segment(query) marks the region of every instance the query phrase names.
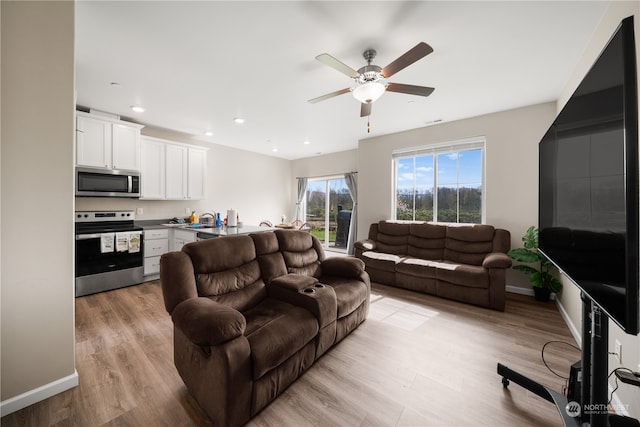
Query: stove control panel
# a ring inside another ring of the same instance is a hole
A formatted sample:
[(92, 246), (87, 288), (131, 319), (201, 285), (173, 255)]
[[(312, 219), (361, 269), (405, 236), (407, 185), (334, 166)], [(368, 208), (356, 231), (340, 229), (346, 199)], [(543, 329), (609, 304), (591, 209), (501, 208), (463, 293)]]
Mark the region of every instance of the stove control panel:
[(135, 220), (135, 211), (75, 211), (75, 222), (90, 222), (113, 221), (130, 221)]

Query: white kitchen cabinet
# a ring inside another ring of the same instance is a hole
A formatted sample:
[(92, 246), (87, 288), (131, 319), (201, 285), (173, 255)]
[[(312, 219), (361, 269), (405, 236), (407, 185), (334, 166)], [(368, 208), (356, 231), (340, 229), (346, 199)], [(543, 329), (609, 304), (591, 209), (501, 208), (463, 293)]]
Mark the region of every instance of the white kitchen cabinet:
[(144, 126), (105, 117), (92, 115), (88, 113), (76, 112), (76, 128), (77, 132), (76, 143), (76, 165), (110, 169), (140, 170), (140, 130)]
[(166, 195), (165, 189), (166, 165), (165, 157), (166, 153), (166, 145), (164, 142), (143, 136), (141, 139), (141, 190), (140, 199), (153, 199), (160, 200), (165, 199)]
[(205, 199), (206, 160), (207, 153), (205, 150), (193, 148), (188, 148), (188, 155), (187, 192), (187, 198), (193, 200)]
[(127, 125), (113, 123), (112, 126), (112, 142), (113, 146), (112, 150), (113, 156), (113, 160), (112, 164), (114, 169), (134, 170), (140, 170), (140, 127), (134, 127)]
[(160, 259), (161, 255), (169, 251), (169, 229), (152, 229), (144, 231), (144, 253), (143, 264), (144, 276), (154, 275), (159, 274), (160, 268)]
[(76, 142), (76, 165), (105, 168), (110, 168), (112, 163), (112, 151), (111, 147), (112, 131), (111, 122), (82, 116), (77, 113), (76, 124), (77, 133)]
[(166, 199), (181, 200), (187, 199), (187, 187), (188, 149), (184, 146), (170, 144), (166, 144)]
[(197, 241), (196, 240), (196, 232), (189, 230), (173, 229), (173, 242), (172, 251), (180, 251), (185, 244)]
[(141, 140), (141, 199), (156, 200), (199, 200), (205, 198), (206, 167), (207, 149), (185, 145), (159, 139), (143, 136)]

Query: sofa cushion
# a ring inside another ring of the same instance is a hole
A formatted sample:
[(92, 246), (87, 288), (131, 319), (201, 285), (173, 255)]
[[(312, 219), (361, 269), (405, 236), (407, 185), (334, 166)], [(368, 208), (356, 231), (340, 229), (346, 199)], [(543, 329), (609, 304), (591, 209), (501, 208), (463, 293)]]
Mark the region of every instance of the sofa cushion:
[(443, 259), (446, 233), (446, 227), (440, 225), (423, 223), (411, 224), (410, 229), (410, 234), (408, 238), (408, 242), (407, 253), (409, 256), (431, 260), (436, 260)]
[(451, 225), (447, 227), (447, 236), (445, 242), (444, 259), (457, 263), (481, 266), (486, 254), (493, 252), (493, 241), (495, 230), (493, 226), (487, 225)]
[(489, 282), (489, 275), (488, 271), (482, 267), (464, 264), (460, 264), (448, 261), (445, 261), (440, 263), (435, 263), (437, 267), (436, 274), (436, 279), (459, 285), (476, 288), (488, 288)]
[(348, 315), (358, 308), (361, 304), (367, 300), (369, 292), (367, 286), (364, 282), (357, 280), (332, 276), (325, 276), (321, 278), (321, 282), (332, 287), (335, 291), (337, 302), (337, 318), (339, 319)]
[(436, 278), (436, 270), (439, 263), (435, 261), (418, 258), (407, 258), (396, 264), (396, 272), (418, 277), (431, 278)]
[(376, 240), (376, 251), (394, 254), (407, 254), (407, 246), (410, 229), (410, 224), (396, 221), (379, 221)]
[[(247, 235), (240, 235), (236, 236), (229, 236), (223, 239), (208, 239), (197, 243), (183, 246), (183, 252), (187, 253), (191, 259), (196, 273), (222, 271), (238, 267), (256, 259), (256, 252), (253, 240)], [(221, 254), (218, 256), (212, 256), (212, 254)]]
[(362, 258), (365, 263), (366, 267), (371, 267), (382, 270), (391, 271), (395, 271), (396, 264), (400, 262), (404, 258), (398, 255), (380, 252), (372, 251), (367, 251), (362, 253)]
[(279, 243), (279, 247), (287, 269), (287, 273), (297, 274), (315, 277), (320, 277), (322, 273), (320, 265), (323, 260), (324, 253), (318, 241), (309, 232), (294, 230), (277, 230), (274, 232)]
[(271, 298), (267, 298), (256, 306), (243, 313), (247, 322), (245, 334), (249, 342), (251, 350), (254, 380), (262, 377), (265, 373), (278, 366), (301, 349), (317, 335), (319, 329), (317, 320), (308, 310)]

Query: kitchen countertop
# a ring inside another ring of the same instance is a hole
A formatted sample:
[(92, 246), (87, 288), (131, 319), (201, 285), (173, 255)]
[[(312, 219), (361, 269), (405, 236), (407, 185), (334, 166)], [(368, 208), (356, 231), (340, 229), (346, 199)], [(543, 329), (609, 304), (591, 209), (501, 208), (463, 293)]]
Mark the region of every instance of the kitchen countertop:
[[(276, 229), (272, 227), (257, 226), (255, 225), (244, 225), (234, 227), (229, 227), (225, 226), (217, 227), (194, 228), (188, 227), (182, 228), (192, 231), (208, 235), (211, 237), (216, 237), (234, 235), (254, 233), (261, 232), (272, 231)], [(200, 236), (205, 238), (209, 236), (207, 236)]]
[(141, 227), (146, 230), (157, 229), (177, 229), (189, 231), (196, 233), (204, 233), (211, 237), (215, 237), (241, 234), (245, 234), (275, 230), (275, 227), (268, 227), (252, 225), (247, 225), (243, 224), (236, 227), (230, 227), (224, 226), (218, 227), (214, 227), (206, 225), (193, 226), (187, 223), (181, 224), (169, 224), (170, 220), (164, 219), (158, 220), (146, 220), (136, 221), (134, 225)]

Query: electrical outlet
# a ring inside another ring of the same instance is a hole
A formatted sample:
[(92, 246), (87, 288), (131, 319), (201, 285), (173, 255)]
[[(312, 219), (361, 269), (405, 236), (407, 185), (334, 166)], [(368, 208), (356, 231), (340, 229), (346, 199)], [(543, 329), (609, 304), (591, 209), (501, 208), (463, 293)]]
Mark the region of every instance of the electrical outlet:
[(136, 214), (138, 215), (142, 215), (143, 213), (143, 209), (142, 207), (138, 207), (137, 209), (136, 207)]
[(614, 351), (616, 355), (615, 357), (617, 358), (619, 364), (622, 364), (622, 345), (619, 340), (616, 339), (615, 342), (615, 347)]
[(188, 208), (185, 208), (185, 214), (190, 214), (192, 212), (190, 208), (186, 207)]

